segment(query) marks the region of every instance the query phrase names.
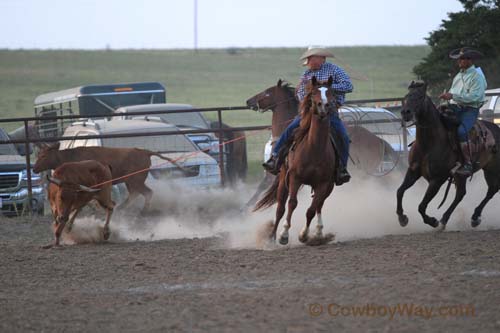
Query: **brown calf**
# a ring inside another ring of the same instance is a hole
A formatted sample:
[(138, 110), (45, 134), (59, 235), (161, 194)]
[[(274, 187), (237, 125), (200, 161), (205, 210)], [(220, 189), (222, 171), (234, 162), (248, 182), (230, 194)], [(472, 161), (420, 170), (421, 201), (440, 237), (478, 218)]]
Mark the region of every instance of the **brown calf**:
[[(112, 178), (111, 172), (109, 168), (101, 163), (93, 160), (74, 162), (65, 163), (54, 170), (52, 177), (49, 177), (48, 195), (54, 219), (55, 242), (45, 247), (59, 246), (60, 238), (62, 231), (68, 221), (68, 230), (71, 230), (72, 225), (79, 211), (92, 200), (95, 199), (107, 212), (106, 220), (104, 228), (104, 239), (108, 239), (110, 234), (109, 227), (110, 218), (114, 207), (114, 203), (111, 199), (111, 190), (112, 184), (109, 182)], [(104, 183), (95, 188), (90, 188), (92, 186)], [(73, 215), (69, 219), (71, 212)]]
[(144, 184), (151, 164), (150, 156), (154, 155), (168, 161), (185, 172), (185, 169), (171, 159), (154, 152), (147, 150), (135, 148), (84, 147), (63, 150), (59, 150), (59, 143), (52, 145), (46, 145), (42, 146), (33, 170), (37, 173), (45, 170), (54, 169), (66, 162), (75, 162), (85, 160), (95, 160), (111, 167), (112, 172), (113, 184), (124, 182), (129, 193), (129, 197), (118, 207), (124, 207), (128, 205), (132, 199), (136, 198), (138, 194), (142, 194), (145, 198), (145, 202), (143, 212), (149, 209), (153, 191)]

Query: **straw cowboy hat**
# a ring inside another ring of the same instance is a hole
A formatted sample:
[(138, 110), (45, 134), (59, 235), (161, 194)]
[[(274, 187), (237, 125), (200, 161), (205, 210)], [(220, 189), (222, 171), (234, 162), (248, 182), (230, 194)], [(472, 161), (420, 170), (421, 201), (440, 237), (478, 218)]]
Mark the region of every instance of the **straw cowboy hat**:
[(300, 58), (300, 60), (305, 60), (303, 63), (304, 66), (307, 65), (308, 59), (309, 57), (313, 56), (334, 57), (334, 54), (322, 47), (316, 46), (310, 46), (303, 54)]
[(450, 59), (465, 59), (463, 58), (472, 59), (477, 59), (483, 56), (482, 53), (469, 47), (464, 47), (456, 49), (452, 50), (449, 54)]

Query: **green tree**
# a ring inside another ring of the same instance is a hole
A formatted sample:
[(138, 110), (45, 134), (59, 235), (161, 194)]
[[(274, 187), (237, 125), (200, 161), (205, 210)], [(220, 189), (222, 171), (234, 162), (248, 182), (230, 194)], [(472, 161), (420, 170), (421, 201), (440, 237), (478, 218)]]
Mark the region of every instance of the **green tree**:
[(448, 14), (449, 19), (443, 21), (439, 29), (430, 33), (426, 39), (431, 49), (429, 55), (425, 57), (421, 63), (414, 67), (413, 72), (421, 79), (427, 82), (433, 93), (441, 92), (444, 88), (448, 88), (458, 69), (456, 63), (448, 57), (450, 50), (466, 46), (474, 48), (482, 52), (485, 57), (476, 61), (476, 65), (481, 67), (486, 76), (489, 88), (500, 87), (500, 0), (459, 0), (465, 8), (462, 12)]

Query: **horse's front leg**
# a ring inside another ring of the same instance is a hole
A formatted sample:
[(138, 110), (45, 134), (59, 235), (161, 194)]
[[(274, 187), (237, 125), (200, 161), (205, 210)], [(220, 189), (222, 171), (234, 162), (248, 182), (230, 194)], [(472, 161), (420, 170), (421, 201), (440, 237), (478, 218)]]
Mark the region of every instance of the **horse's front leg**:
[(456, 190), (456, 194), (454, 200), (450, 206), (445, 212), (442, 217), (440, 221), (441, 226), (441, 230), (444, 230), (449, 219), (452, 213), (461, 200), (462, 200), (466, 193), (466, 177), (460, 176), (455, 178)]
[(288, 197), (288, 190), (286, 186), (286, 176), (281, 176), (281, 174), (277, 176), (280, 177), (277, 193), (277, 206), (275, 218), (275, 222), (271, 233), (269, 237), (270, 241), (276, 241), (276, 234), (279, 223), (285, 212), (285, 207), (286, 201)]
[(408, 217), (404, 213), (402, 203), (403, 197), (406, 190), (415, 184), (415, 183), (421, 176), (419, 171), (408, 168), (403, 182), (400, 186), (397, 191), (397, 213), (400, 225), (404, 228), (408, 223)]
[(294, 177), (290, 177), (289, 186), (289, 190), (288, 209), (285, 226), (283, 226), (283, 230), (280, 236), (279, 242), (282, 246), (288, 244), (289, 236), (289, 230), (291, 226), (291, 220), (293, 212), (297, 206), (298, 203), (297, 196), (300, 185), (298, 181)]
[(429, 184), (424, 197), (418, 207), (418, 210), (422, 217), (424, 221), (424, 223), (429, 225), (435, 228), (439, 226), (439, 223), (437, 219), (433, 217), (431, 217), (426, 214), (426, 210), (429, 203), (435, 196), (438, 192), (442, 185), (446, 180), (447, 178), (446, 177), (442, 178), (429, 180)]
[(314, 190), (314, 197), (311, 204), (306, 213), (306, 224), (302, 230), (299, 236), (299, 242), (305, 243), (309, 241), (308, 233), (311, 221), (312, 221), (316, 214), (317, 215), (317, 219), (316, 238), (320, 240), (323, 236), (322, 230), (323, 230), (322, 212), (322, 208), (326, 199), (331, 193), (335, 184), (326, 182), (321, 185), (322, 186), (317, 186)]

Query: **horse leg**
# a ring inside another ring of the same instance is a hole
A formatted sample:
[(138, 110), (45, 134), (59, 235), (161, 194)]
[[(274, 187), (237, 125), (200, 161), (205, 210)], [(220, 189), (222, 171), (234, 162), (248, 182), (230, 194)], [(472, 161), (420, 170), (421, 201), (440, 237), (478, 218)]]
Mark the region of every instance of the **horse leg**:
[(66, 228), (68, 232), (71, 232), (73, 225), (77, 215), (81, 210), (84, 207), (81, 207), (77, 208), (69, 220), (67, 224), (67, 228)]
[(482, 211), (491, 198), (499, 191), (500, 187), (500, 180), (498, 176), (494, 177), (491, 173), (485, 172), (485, 178), (488, 185), (488, 189), (487, 193), (485, 197), (481, 202), (475, 209), (471, 219), (471, 227), (478, 227), (481, 222), (481, 217)]
[(422, 217), (424, 221), (424, 223), (429, 225), (435, 228), (439, 226), (439, 223), (437, 219), (433, 217), (431, 217), (426, 214), (426, 210), (429, 203), (435, 196), (438, 192), (443, 183), (446, 181), (446, 178), (442, 178), (438, 179), (433, 179), (430, 181), (424, 197), (418, 207), (418, 210)]
[(275, 221), (272, 232), (270, 236), (270, 240), (275, 240), (276, 238), (276, 234), (279, 223), (285, 212), (285, 204), (288, 197), (288, 190), (285, 183), (286, 181), (286, 176), (278, 176), (282, 178), (280, 178), (280, 182), (278, 186), (277, 195), (277, 207), (276, 212)]
[(456, 187), (456, 194), (454, 199), (450, 206), (445, 212), (442, 217), (440, 221), (441, 228), (441, 231), (445, 229), (448, 221), (452, 213), (456, 207), (462, 200), (466, 193), (466, 178), (464, 177), (457, 177), (456, 179), (455, 177)]
[(408, 217), (404, 214), (403, 209), (402, 202), (405, 191), (409, 188), (414, 185), (417, 180), (421, 177), (420, 173), (409, 168), (408, 168), (403, 182), (400, 186), (397, 191), (397, 213), (400, 225), (404, 228), (408, 223)]
[(320, 192), (318, 195), (318, 203), (316, 209), (316, 213), (318, 217), (317, 220), (317, 224), (316, 237), (318, 238), (322, 238), (323, 236), (322, 232), (323, 228), (322, 213), (322, 208), (326, 199), (327, 198), (328, 198), (331, 193), (332, 192), (334, 187), (334, 183), (330, 183), (326, 188), (326, 192)]
[(300, 187), (300, 185), (298, 181), (291, 177), (289, 183), (289, 191), (288, 210), (286, 219), (286, 223), (283, 227), (283, 230), (280, 236), (279, 242), (282, 246), (288, 244), (289, 236), (289, 229), (291, 226), (291, 220), (293, 212), (297, 206), (298, 202), (297, 198), (297, 194)]

